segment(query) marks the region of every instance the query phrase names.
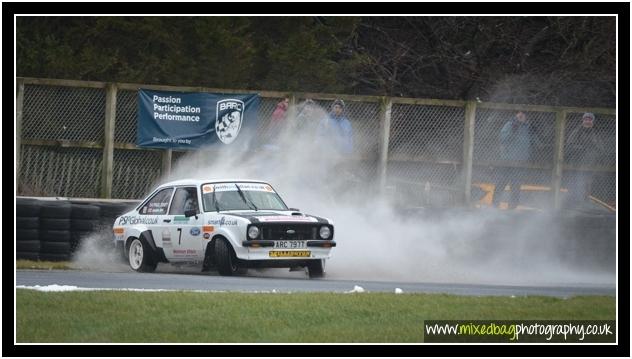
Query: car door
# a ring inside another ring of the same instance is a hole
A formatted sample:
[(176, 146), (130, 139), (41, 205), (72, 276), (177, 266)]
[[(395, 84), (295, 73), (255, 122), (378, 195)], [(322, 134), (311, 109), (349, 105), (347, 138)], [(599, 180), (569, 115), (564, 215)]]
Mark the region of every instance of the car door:
[[(171, 245), (169, 249), (169, 253), (171, 257), (170, 261), (175, 262), (186, 262), (203, 260), (204, 254), (202, 230), (203, 220), (199, 204), (198, 192), (196, 186), (184, 186), (182, 187), (177, 187), (169, 208), (169, 219), (172, 219), (166, 226), (171, 238)], [(185, 217), (185, 211), (194, 209), (198, 216)]]
[[(168, 222), (172, 222), (168, 213), (168, 208), (174, 189), (171, 187), (162, 189), (157, 192), (139, 208), (140, 223), (146, 224), (149, 229), (156, 244), (163, 247), (163, 249), (171, 244), (169, 228), (167, 226)], [(167, 255), (166, 249), (164, 254)]]

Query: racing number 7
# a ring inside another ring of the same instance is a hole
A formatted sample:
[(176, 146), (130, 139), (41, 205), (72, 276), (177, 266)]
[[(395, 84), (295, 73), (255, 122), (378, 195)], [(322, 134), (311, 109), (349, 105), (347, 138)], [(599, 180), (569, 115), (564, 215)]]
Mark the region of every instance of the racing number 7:
[(177, 228), (178, 233), (179, 231), (179, 236), (178, 245), (182, 244), (181, 243), (182, 228)]

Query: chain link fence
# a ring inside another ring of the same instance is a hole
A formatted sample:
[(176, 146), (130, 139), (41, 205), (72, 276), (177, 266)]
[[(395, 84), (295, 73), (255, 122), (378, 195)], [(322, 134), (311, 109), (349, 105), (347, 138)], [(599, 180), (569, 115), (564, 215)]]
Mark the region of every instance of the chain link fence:
[[(479, 108), (476, 114), (474, 145), (474, 158), (473, 183), (486, 191), (477, 193), (479, 197), (484, 194), (491, 193), (491, 205), (516, 208), (518, 204), (539, 208), (547, 205), (550, 197), (533, 194), (539, 190), (545, 191), (551, 185), (552, 177), (556, 113), (550, 112), (514, 111)], [(524, 114), (524, 123), (517, 119), (517, 112)]]
[(569, 191), (564, 202), (571, 207), (578, 202), (584, 202), (583, 196), (592, 196), (610, 205), (615, 207), (616, 194), (614, 190), (616, 183), (616, 174), (613, 170), (616, 164), (616, 123), (614, 115), (595, 114), (592, 123), (592, 127), (584, 127), (583, 113), (570, 112), (566, 118), (565, 144), (564, 148), (565, 152), (564, 163), (569, 169), (565, 171), (562, 180), (562, 186)]
[(117, 91), (116, 113), (114, 137), (114, 143), (135, 143), (137, 136), (137, 123), (136, 119), (138, 108), (138, 94), (134, 91), (124, 91)]
[[(372, 97), (344, 95), (345, 113), (352, 125), (354, 146), (348, 173), (375, 184), (406, 206), (455, 206), (471, 201), (473, 205), (509, 207), (522, 206), (539, 208), (552, 205), (551, 198), (559, 196), (561, 205), (576, 205), (581, 198), (590, 197), (612, 207), (616, 207), (616, 118), (612, 109), (593, 109), (595, 120), (592, 128), (585, 127), (582, 119), (585, 109), (474, 103), (473, 117), (468, 120), (466, 102)], [(109, 87), (104, 83), (20, 78), (18, 90), (18, 195), (27, 195), (135, 199), (142, 198), (163, 174), (180, 161), (188, 152), (174, 150), (165, 158), (166, 151), (139, 148), (135, 145), (137, 130), (137, 86), (116, 83), (113, 97), (116, 102), (112, 115), (114, 124), (112, 157), (107, 156), (106, 122)], [(305, 119), (303, 108), (308, 98), (321, 108), (320, 116), (329, 111), (336, 96), (325, 94), (309, 95), (260, 92), (258, 128), (251, 144), (257, 148), (273, 142), (277, 134), (272, 117), (277, 105), (287, 97), (291, 105), (288, 112), (295, 121), (291, 127), (300, 132), (318, 125), (319, 118)], [(172, 91), (202, 91), (195, 88), (152, 86)], [(516, 114), (521, 111), (525, 114), (524, 125), (516, 123)], [(111, 182), (111, 190), (104, 196), (104, 178)], [(299, 141), (318, 141), (314, 138), (302, 137)], [(555, 177), (556, 169), (560, 169), (561, 177)], [(557, 196), (552, 190), (560, 187)], [(556, 160), (559, 149), (561, 161)]]
[(43, 146), (23, 145), (21, 153), (21, 164), (19, 174), (18, 194), (23, 195), (76, 197), (97, 198), (99, 194), (100, 182), (102, 167), (102, 150), (97, 149), (73, 147), (67, 148), (56, 146)]
[(82, 141), (102, 141), (104, 135), (105, 91), (97, 89), (55, 86), (46, 86), (34, 85), (25, 87), (22, 124), (22, 139)]
[(447, 206), (457, 204), (462, 198), (459, 185), (463, 152), (464, 107), (431, 105), (400, 104), (396, 103), (392, 107), (389, 148), (388, 177), (389, 184), (396, 190), (398, 198), (402, 201), (402, 205), (423, 206)]
[(156, 150), (148, 150), (144, 151), (115, 149), (113, 156), (113, 163), (112, 198), (136, 199), (141, 198), (150, 191), (157, 185), (156, 180), (162, 175), (161, 160), (161, 153)]

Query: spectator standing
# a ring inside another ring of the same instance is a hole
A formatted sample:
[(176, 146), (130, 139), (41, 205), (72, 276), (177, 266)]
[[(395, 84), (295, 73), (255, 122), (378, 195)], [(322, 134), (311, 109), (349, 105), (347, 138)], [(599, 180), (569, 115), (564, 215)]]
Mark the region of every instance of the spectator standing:
[(289, 106), (289, 97), (285, 97), (284, 99), (277, 104), (275, 109), (272, 114), (270, 121), (265, 132), (265, 140), (266, 146), (270, 146), (274, 147), (278, 145), (274, 144), (279, 141), (279, 135), (282, 131), (284, 127), (286, 121), (287, 113)]
[[(501, 160), (511, 162), (515, 165), (521, 162), (528, 162), (531, 156), (532, 148), (536, 139), (531, 125), (527, 120), (525, 112), (519, 111), (512, 119), (505, 123), (500, 132), (499, 140), (500, 142), (500, 156)], [(511, 193), (508, 208), (513, 209), (517, 207), (520, 199), (520, 190), (521, 184), (524, 174), (522, 169), (517, 167), (502, 167), (497, 169), (496, 173), (497, 177), (496, 184), (493, 196), (493, 206), (498, 207), (501, 193), (504, 192), (506, 185), (509, 184)]]
[[(595, 117), (593, 113), (583, 113), (581, 125), (573, 129), (567, 138), (565, 151), (568, 162), (572, 163), (585, 167), (593, 167), (597, 165), (604, 151), (604, 145), (594, 126)], [(569, 194), (571, 202), (577, 204), (587, 200), (591, 192), (592, 185), (594, 178), (594, 172), (588, 171), (582, 173), (578, 173), (574, 179), (569, 185)]]
[(310, 132), (314, 131), (317, 124), (317, 114), (316, 103), (310, 99), (306, 99), (299, 109), (296, 119), (297, 129), (302, 132)]
[(353, 149), (353, 129), (351, 123), (345, 113), (345, 105), (344, 101), (340, 99), (336, 99), (332, 105), (332, 110), (326, 117), (322, 119), (317, 128), (317, 138), (321, 141), (330, 141), (336, 151), (341, 154), (347, 155), (352, 153)]
[(277, 104), (272, 116), (271, 120), (273, 124), (277, 124), (283, 122), (284, 119), (285, 121), (287, 111), (289, 106), (289, 98), (285, 97), (282, 101)]

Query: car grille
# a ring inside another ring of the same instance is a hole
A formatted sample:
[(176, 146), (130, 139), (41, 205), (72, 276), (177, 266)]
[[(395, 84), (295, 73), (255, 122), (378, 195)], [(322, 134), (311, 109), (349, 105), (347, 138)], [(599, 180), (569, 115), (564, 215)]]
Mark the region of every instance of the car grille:
[(267, 224), (261, 227), (262, 231), (262, 240), (308, 240), (317, 239), (318, 226), (310, 225), (284, 224)]

